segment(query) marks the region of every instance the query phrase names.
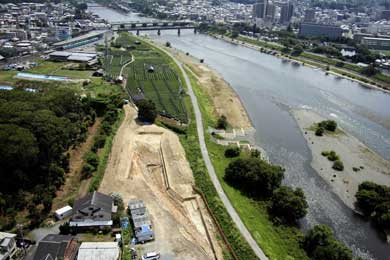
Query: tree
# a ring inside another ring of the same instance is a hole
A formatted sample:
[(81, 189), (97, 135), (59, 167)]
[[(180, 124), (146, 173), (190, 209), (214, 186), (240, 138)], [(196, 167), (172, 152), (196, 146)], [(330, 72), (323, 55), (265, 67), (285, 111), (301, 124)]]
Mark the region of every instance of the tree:
[(312, 258), (318, 260), (351, 260), (353, 259), (351, 250), (339, 241), (333, 239), (327, 244), (322, 246), (318, 246), (314, 251), (312, 255)]
[(218, 119), (216, 128), (219, 129), (226, 129), (228, 124), (227, 121), (227, 120), (226, 116), (222, 115), (218, 118)]
[(362, 69), (361, 73), (365, 75), (371, 77), (369, 76), (373, 76), (378, 73), (378, 71), (375, 67), (374, 65), (370, 64), (370, 65)]
[(301, 45), (298, 45), (294, 46), (293, 50), (291, 54), (291, 55), (296, 56), (298, 56), (304, 51), (302, 46)]
[(225, 156), (225, 157), (229, 158), (238, 157), (240, 154), (240, 148), (238, 147), (230, 147), (226, 149), (224, 154)]
[(170, 48), (171, 46), (171, 44), (168, 40), (165, 44), (166, 47)]
[(329, 244), (332, 239), (333, 235), (332, 231), (328, 226), (324, 225), (317, 225), (310, 229), (309, 231), (306, 235), (303, 242), (303, 247), (309, 256), (312, 256), (314, 251), (318, 246), (327, 245)]
[(82, 172), (82, 178), (85, 179), (89, 178), (96, 169), (95, 167), (88, 163), (87, 163), (83, 165)]
[(295, 223), (299, 219), (305, 216), (307, 213), (308, 204), (307, 204), (305, 196), (301, 188), (294, 189), (285, 186), (281, 186), (281, 187), (275, 190), (272, 197), (272, 203), (271, 210), (272, 214), (273, 214), (286, 222), (291, 223)]
[(230, 163), (225, 170), (225, 180), (231, 185), (238, 188), (244, 192), (251, 196), (258, 197), (267, 197), (271, 196), (274, 190), (279, 187), (284, 176), (284, 170), (279, 166), (272, 165), (258, 158), (246, 158), (244, 159), (238, 159)]
[(303, 248), (312, 259), (321, 260), (353, 260), (352, 251), (348, 248), (342, 243), (338, 241), (334, 238), (332, 230), (328, 226), (324, 225), (316, 225), (308, 232), (304, 239), (303, 244)]
[(390, 227), (390, 200), (387, 201), (382, 203), (375, 207), (375, 214), (373, 217), (374, 222), (381, 228), (384, 229), (389, 229)]
[(138, 101), (136, 104), (138, 108), (138, 119), (141, 121), (145, 122), (154, 123), (155, 120), (157, 116), (157, 111), (154, 103), (150, 100), (143, 99), (143, 100)]

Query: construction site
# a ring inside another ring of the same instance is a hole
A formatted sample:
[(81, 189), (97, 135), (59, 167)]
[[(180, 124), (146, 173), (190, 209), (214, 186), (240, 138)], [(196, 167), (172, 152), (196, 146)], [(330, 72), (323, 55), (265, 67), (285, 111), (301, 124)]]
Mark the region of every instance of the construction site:
[(158, 251), (163, 259), (223, 259), (222, 250), (219, 242), (217, 228), (202, 198), (193, 190), (194, 180), (193, 175), (178, 137), (173, 132), (155, 125), (143, 125), (136, 122), (137, 113), (136, 109), (129, 105), (125, 105), (125, 118), (116, 135), (104, 177), (99, 190), (107, 195), (113, 192), (121, 194), (123, 200), (126, 204), (131, 200), (142, 200), (147, 208), (154, 233), (154, 240), (138, 246), (139, 253), (146, 253), (152, 251)]

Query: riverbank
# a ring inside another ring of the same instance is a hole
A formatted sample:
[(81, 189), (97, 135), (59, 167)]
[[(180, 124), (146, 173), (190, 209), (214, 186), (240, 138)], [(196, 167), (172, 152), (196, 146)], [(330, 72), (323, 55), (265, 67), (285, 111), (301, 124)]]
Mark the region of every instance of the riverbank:
[(329, 65), (321, 64), (319, 62), (307, 59), (307, 58), (299, 56), (295, 57), (291, 56), (292, 55), (286, 56), (288, 55), (283, 56), (280, 51), (271, 49), (267, 46), (262, 46), (251, 44), (251, 43), (238, 40), (231, 39), (231, 38), (216, 34), (210, 34), (210, 36), (214, 37), (223, 41), (249, 48), (254, 50), (259, 51), (263, 49), (271, 51), (275, 51), (278, 55), (274, 55), (284, 60), (287, 60), (299, 63), (301, 65), (313, 68), (321, 69), (326, 73), (332, 74), (332, 75), (346, 79), (356, 82), (366, 87), (383, 91), (390, 94), (390, 90), (383, 86), (378, 86), (364, 81), (370, 80), (368, 78), (364, 78), (360, 75), (354, 74), (351, 72), (342, 71), (342, 68), (336, 68), (327, 70), (326, 67), (330, 67)]
[[(336, 134), (326, 134), (320, 137), (316, 136), (312, 128), (313, 124), (317, 123), (326, 119), (311, 111), (299, 109), (300, 110), (293, 110), (292, 113), (303, 135), (306, 140), (311, 151), (312, 157), (311, 165), (318, 173), (332, 188), (335, 194), (350, 208), (356, 210), (355, 205), (356, 200), (355, 195), (358, 189), (358, 185), (365, 181), (371, 181), (380, 184), (390, 186), (390, 162), (384, 159), (370, 149), (356, 138), (343, 130)], [(344, 165), (344, 171), (337, 171), (331, 168), (333, 163), (324, 156), (320, 154), (324, 151), (331, 151), (335, 151), (340, 158)]]
[(237, 129), (252, 129), (253, 127), (247, 112), (240, 98), (230, 85), (218, 73), (211, 69), (205, 64), (200, 62), (200, 60), (175, 48), (167, 48), (156, 42), (152, 42), (168, 51), (177, 59), (190, 69), (193, 75), (210, 98), (212, 102), (211, 108), (213, 109), (212, 113), (217, 116), (226, 116), (228, 122), (231, 127)]

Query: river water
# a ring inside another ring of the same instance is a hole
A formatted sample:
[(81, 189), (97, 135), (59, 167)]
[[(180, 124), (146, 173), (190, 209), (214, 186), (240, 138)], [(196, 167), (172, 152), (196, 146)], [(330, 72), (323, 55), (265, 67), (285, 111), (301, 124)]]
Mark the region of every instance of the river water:
[[(327, 224), (333, 228), (337, 237), (353, 249), (355, 254), (369, 259), (390, 260), (390, 246), (382, 241), (370, 224), (357, 216), (338, 199), (329, 186), (310, 166), (311, 154), (306, 142), (289, 111), (294, 108), (307, 108), (327, 117), (334, 117), (340, 125), (386, 159), (390, 160), (390, 95), (378, 90), (370, 89), (348, 80), (326, 75), (320, 70), (284, 63), (278, 58), (204, 35), (195, 34), (191, 31), (182, 31), (179, 38), (176, 31), (163, 31), (161, 37), (155, 32), (150, 32), (150, 37), (161, 42), (170, 41), (173, 47), (189, 53), (198, 58), (205, 58), (205, 63), (222, 75), (225, 80), (232, 86), (242, 100), (256, 130), (256, 142), (266, 150), (272, 162), (282, 165), (286, 169), (284, 182), (289, 185), (303, 188), (309, 204), (308, 216), (302, 222), (302, 227), (306, 229), (318, 223)], [(115, 12), (115, 17), (110, 17), (112, 11), (107, 9), (103, 12), (100, 8), (99, 15), (108, 20), (118, 20), (118, 13)]]

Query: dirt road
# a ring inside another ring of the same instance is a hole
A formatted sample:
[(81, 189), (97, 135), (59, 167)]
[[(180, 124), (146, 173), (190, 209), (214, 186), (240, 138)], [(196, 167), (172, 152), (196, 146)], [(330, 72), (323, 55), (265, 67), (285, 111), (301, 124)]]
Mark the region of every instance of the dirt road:
[[(185, 157), (185, 153), (176, 135), (169, 131), (154, 125), (144, 126), (138, 125), (135, 120), (136, 112), (134, 108), (127, 106), (125, 108), (126, 116), (116, 135), (103, 181), (98, 191), (108, 194), (112, 192), (117, 192), (121, 194), (126, 205), (130, 199), (143, 199), (149, 211), (156, 239), (142, 246), (143, 252), (154, 251), (159, 251), (164, 259), (215, 259), (212, 247), (216, 248), (217, 258), (222, 260), (222, 253), (215, 237), (215, 230), (213, 224), (198, 197), (193, 194), (192, 189), (193, 179), (192, 172)], [(211, 242), (206, 235), (206, 230), (210, 231), (212, 237)], [(201, 221), (204, 216), (205, 222)]]

